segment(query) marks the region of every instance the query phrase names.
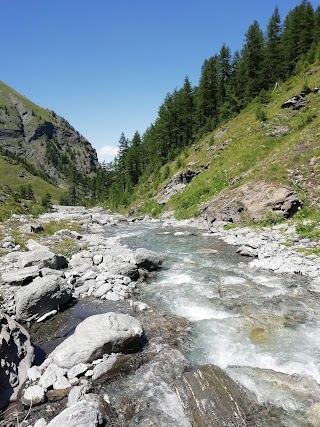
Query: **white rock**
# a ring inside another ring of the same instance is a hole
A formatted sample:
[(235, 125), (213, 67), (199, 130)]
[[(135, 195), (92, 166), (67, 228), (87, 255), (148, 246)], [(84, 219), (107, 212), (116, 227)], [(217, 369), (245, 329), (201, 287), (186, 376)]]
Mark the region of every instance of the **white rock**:
[(70, 382), (65, 378), (67, 377), (61, 376), (63, 377), (59, 377), (55, 383), (53, 385), (53, 389), (58, 390), (62, 390), (70, 388), (71, 386)]
[(79, 363), (75, 365), (70, 369), (69, 369), (67, 373), (68, 379), (72, 379), (82, 374), (87, 371), (88, 367), (89, 366), (85, 363)]
[(41, 377), (41, 369), (37, 366), (32, 366), (27, 372), (28, 379), (31, 381), (35, 381)]
[(45, 396), (45, 392), (43, 388), (38, 385), (34, 385), (29, 387), (24, 390), (23, 397), (22, 399), (24, 404), (30, 404), (30, 405), (39, 403), (43, 401), (44, 401)]
[(37, 420), (35, 424), (34, 423), (34, 427), (45, 427), (47, 426), (47, 422), (44, 418), (40, 418), (42, 419)]
[(53, 363), (51, 363), (41, 377), (38, 384), (44, 389), (46, 390), (54, 384), (57, 380), (59, 378), (63, 376), (65, 372), (66, 371), (62, 368)]
[(103, 284), (94, 292), (94, 296), (97, 297), (102, 297), (100, 296), (104, 295), (113, 288), (113, 284), (112, 284), (108, 282)]
[(98, 265), (102, 263), (103, 261), (103, 256), (100, 254), (96, 254), (98, 255), (94, 255), (93, 259), (93, 263), (94, 265)]
[(39, 323), (45, 320), (50, 317), (55, 316), (53, 315), (57, 314), (57, 310), (51, 310), (50, 312), (46, 313), (43, 315), (38, 319), (37, 318), (37, 323)]
[(119, 301), (121, 299), (119, 295), (114, 292), (110, 291), (105, 294), (105, 299), (112, 301)]
[(102, 424), (103, 420), (101, 412), (83, 400), (70, 407), (63, 411), (50, 422), (47, 427), (96, 427)]
[(50, 355), (55, 363), (59, 366), (67, 368), (71, 368), (80, 363), (86, 363), (91, 362), (106, 353), (119, 352), (125, 350), (128, 344), (131, 346), (138, 341), (143, 331), (140, 322), (131, 316), (124, 314), (110, 312), (108, 313), (95, 315), (87, 318), (76, 327), (74, 334), (65, 339)]

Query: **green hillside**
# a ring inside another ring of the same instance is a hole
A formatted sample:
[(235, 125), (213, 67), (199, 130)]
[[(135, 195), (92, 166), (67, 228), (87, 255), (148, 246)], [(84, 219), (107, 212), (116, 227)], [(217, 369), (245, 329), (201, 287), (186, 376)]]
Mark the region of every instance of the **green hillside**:
[[(290, 79), (280, 87), (254, 100), (237, 116), (189, 147), (185, 148), (175, 160), (164, 165), (157, 176), (150, 175), (148, 179), (139, 183), (134, 194), (134, 200), (130, 207), (140, 205), (140, 213), (159, 214), (164, 211), (174, 210), (178, 219), (199, 216), (199, 206), (226, 188), (235, 188), (246, 182), (260, 179), (277, 182), (289, 185), (295, 189), (305, 204), (318, 208), (320, 203), (320, 94), (311, 92), (306, 95), (307, 105), (298, 110), (280, 108), (286, 100), (304, 90), (308, 91), (320, 85), (320, 66), (313, 66)], [(154, 197), (165, 185), (173, 175), (190, 167), (201, 172), (189, 183), (184, 190), (175, 195), (163, 206), (158, 205)]]

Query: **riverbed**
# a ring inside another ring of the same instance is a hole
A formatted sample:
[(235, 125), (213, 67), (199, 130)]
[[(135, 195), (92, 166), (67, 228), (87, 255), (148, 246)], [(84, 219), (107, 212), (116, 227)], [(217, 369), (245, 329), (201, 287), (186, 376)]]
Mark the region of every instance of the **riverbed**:
[(318, 298), (306, 291), (311, 279), (302, 275), (292, 274), (281, 275), (254, 269), (249, 266), (250, 259), (238, 255), (235, 248), (201, 230), (189, 228), (165, 227), (160, 223), (125, 223), (105, 229), (105, 236), (117, 236), (121, 242), (131, 248), (144, 247), (161, 253), (164, 257), (163, 267), (149, 283), (141, 286), (140, 293), (141, 300), (168, 313), (187, 318), (191, 323), (190, 335), (183, 352), (194, 366), (211, 363), (227, 371), (229, 375), (253, 392), (260, 403), (274, 405), (286, 411), (285, 425), (293, 426), (319, 425), (320, 389), (320, 303)]

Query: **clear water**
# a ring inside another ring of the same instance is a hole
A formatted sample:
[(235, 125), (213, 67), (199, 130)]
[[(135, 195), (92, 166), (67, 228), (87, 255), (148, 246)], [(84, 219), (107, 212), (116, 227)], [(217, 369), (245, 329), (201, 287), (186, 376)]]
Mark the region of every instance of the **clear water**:
[(119, 236), (122, 242), (132, 248), (143, 247), (160, 252), (164, 257), (163, 267), (152, 282), (143, 286), (141, 299), (166, 311), (189, 319), (191, 323), (190, 340), (185, 350), (188, 358), (195, 365), (212, 363), (224, 369), (234, 378), (255, 393), (261, 404), (273, 403), (294, 415), (286, 425), (297, 426), (308, 425), (320, 426), (320, 300), (307, 293), (308, 279), (299, 275), (281, 276), (248, 268), (248, 260), (236, 254), (236, 249), (212, 237), (204, 236), (202, 231), (194, 230), (194, 235), (174, 236), (177, 229), (164, 229), (158, 224), (132, 224), (118, 226), (107, 230), (107, 235)]

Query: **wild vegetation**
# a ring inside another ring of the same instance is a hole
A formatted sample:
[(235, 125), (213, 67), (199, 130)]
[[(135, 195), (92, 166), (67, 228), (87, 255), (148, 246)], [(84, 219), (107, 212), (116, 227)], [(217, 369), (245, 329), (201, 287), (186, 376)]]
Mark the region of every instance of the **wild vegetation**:
[[(281, 105), (286, 99), (303, 90), (308, 90), (319, 85), (318, 64), (320, 57), (320, 6), (315, 11), (308, 1), (304, 0), (289, 13), (282, 23), (278, 8), (274, 10), (264, 34), (256, 20), (249, 28), (245, 35), (245, 42), (242, 50), (232, 55), (228, 46), (223, 45), (219, 53), (204, 61), (198, 86), (192, 87), (187, 76), (184, 81), (183, 86), (168, 94), (160, 107), (155, 122), (141, 135), (137, 131), (131, 141), (122, 133), (119, 142), (119, 153), (114, 162), (102, 166), (92, 183), (91, 202), (99, 200), (112, 209), (128, 209), (139, 204), (141, 213), (159, 215), (164, 209), (174, 210), (179, 219), (198, 215), (200, 204), (229, 186), (238, 185), (251, 177), (255, 179), (261, 177), (286, 183), (293, 183), (305, 199), (310, 193), (305, 184), (296, 179), (312, 156), (317, 156), (318, 127), (318, 94), (310, 94), (310, 103), (300, 111), (282, 110)], [(175, 173), (189, 167), (202, 171), (183, 191), (172, 198), (165, 207), (159, 206), (153, 198)]]

